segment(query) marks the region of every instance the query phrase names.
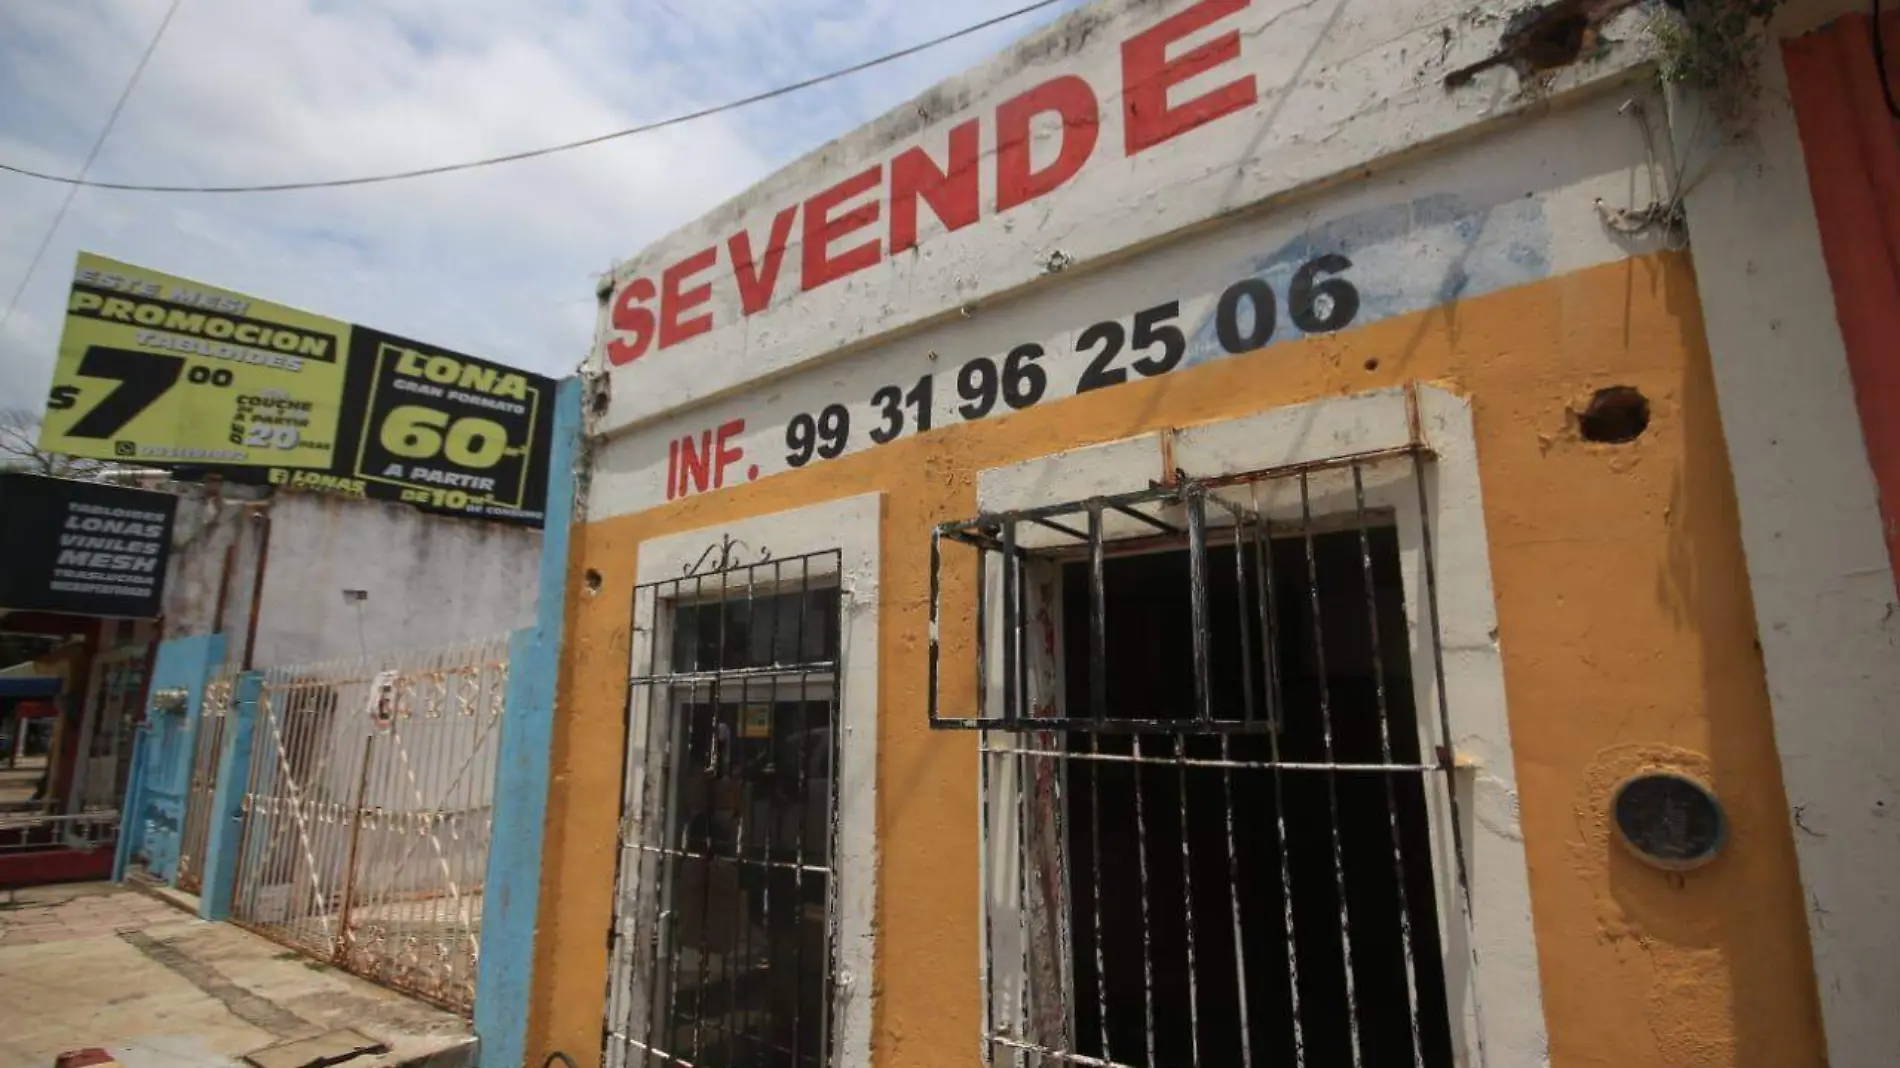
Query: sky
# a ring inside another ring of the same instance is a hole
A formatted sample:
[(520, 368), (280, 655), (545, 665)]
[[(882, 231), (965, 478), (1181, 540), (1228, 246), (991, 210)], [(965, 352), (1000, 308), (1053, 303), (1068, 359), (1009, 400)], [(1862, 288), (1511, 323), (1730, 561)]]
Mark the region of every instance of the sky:
[[(586, 137), (718, 103), (862, 61), (1021, 6), (1026, 1), (794, 0), (184, 0), (88, 177), (151, 183), (242, 184), (341, 177), (451, 162)], [(1070, 0), (887, 66), (738, 111), (557, 156), (379, 186), (270, 194), (193, 195), (81, 190), (0, 339), (0, 408), (43, 408), (76, 252), (83, 250), (555, 376), (573, 372), (593, 336), (596, 278), (620, 261), (810, 150), (998, 51), (1083, 1)], [(21, 0), (0, 4), (0, 161), (50, 173), (75, 174), (163, 15), (168, 0)], [(0, 171), (0, 303), (11, 297), (56, 212), (65, 188)]]

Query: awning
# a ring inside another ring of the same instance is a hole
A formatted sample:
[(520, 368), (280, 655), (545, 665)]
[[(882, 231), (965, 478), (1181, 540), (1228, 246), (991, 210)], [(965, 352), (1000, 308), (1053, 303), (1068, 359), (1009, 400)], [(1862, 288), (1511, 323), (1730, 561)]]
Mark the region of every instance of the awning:
[(46, 698), (56, 696), (61, 689), (61, 679), (53, 676), (17, 676), (13, 677), (0, 677), (0, 699)]

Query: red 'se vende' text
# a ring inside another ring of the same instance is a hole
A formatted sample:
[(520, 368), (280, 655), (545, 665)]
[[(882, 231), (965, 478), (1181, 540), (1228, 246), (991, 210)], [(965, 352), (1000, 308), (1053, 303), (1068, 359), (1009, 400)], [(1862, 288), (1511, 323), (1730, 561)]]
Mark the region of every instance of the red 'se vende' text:
[[(735, 284), (744, 316), (766, 309), (778, 291), (794, 227), (802, 237), (797, 265), (799, 291), (810, 291), (867, 268), (917, 245), (920, 203), (950, 232), (973, 224), (983, 213), (979, 189), (980, 117), (951, 126), (939, 157), (915, 146), (776, 212), (763, 235), (741, 229), (722, 244), (702, 248), (661, 269), (658, 281), (638, 276), (621, 285), (612, 298), (607, 359), (621, 366), (713, 330), (712, 287), (723, 260)], [(1250, 6), (1251, 0), (1201, 0), (1121, 44), (1123, 155), (1131, 158), (1218, 118), (1250, 107), (1259, 99), (1254, 75), (1243, 74), (1185, 100), (1169, 98), (1176, 85), (1241, 58), (1241, 37), (1234, 28), (1174, 55), (1169, 52), (1180, 40)], [(992, 118), (995, 140), (993, 213), (1002, 213), (1052, 193), (1079, 173), (1098, 150), (1101, 97), (1082, 76), (1065, 73), (999, 104)], [(1038, 166), (1031, 157), (1031, 124), (1046, 114), (1061, 119), (1061, 132), (1055, 158)]]

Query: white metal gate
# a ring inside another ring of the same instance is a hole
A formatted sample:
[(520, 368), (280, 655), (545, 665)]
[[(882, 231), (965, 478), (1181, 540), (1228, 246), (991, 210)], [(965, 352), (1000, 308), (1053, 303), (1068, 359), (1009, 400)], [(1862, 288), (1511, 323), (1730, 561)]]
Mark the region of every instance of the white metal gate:
[(347, 970), (466, 1013), (473, 1007), (482, 897), (507, 670), (507, 640), (503, 639), (380, 660), (364, 659), (266, 670), (252, 752), (232, 912), (234, 921)]
[(203, 867), (220, 752), (235, 685), (235, 676), (222, 675), (207, 683), (193, 741), (193, 756), (186, 797), (185, 814), (175, 881), (179, 890), (195, 894), (203, 892)]

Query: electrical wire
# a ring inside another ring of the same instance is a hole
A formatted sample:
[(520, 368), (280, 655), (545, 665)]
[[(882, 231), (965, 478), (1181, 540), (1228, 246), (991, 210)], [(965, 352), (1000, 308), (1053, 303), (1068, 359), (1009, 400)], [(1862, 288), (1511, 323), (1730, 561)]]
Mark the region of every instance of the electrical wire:
[(57, 232), (70, 210), (79, 189), (87, 185), (84, 177), (96, 160), (128, 100), (180, 6), (183, 0), (172, 0), (106, 119), (83, 162), (76, 179), (68, 183), (69, 187), (56, 213), (29, 262), (27, 269), (0, 319), (0, 336), (2, 336)]
[(1900, 103), (1897, 103), (1887, 70), (1882, 21), (1881, 0), (1872, 0), (1872, 23), (1871, 32), (1873, 59), (1885, 104), (1892, 118), (1900, 121)]
[(192, 194), (268, 193), (379, 184), (487, 167), (557, 154), (678, 125), (738, 109), (807, 89), (896, 61), (1065, 1), (1038, 0), (946, 34), (865, 61), (744, 97), (675, 116), (574, 141), (479, 159), (394, 172), (335, 179), (242, 185), (173, 185), (85, 180), (83, 171), (77, 176), (54, 175), (0, 162), (0, 170), (31, 178), (78, 187), (137, 192)]

